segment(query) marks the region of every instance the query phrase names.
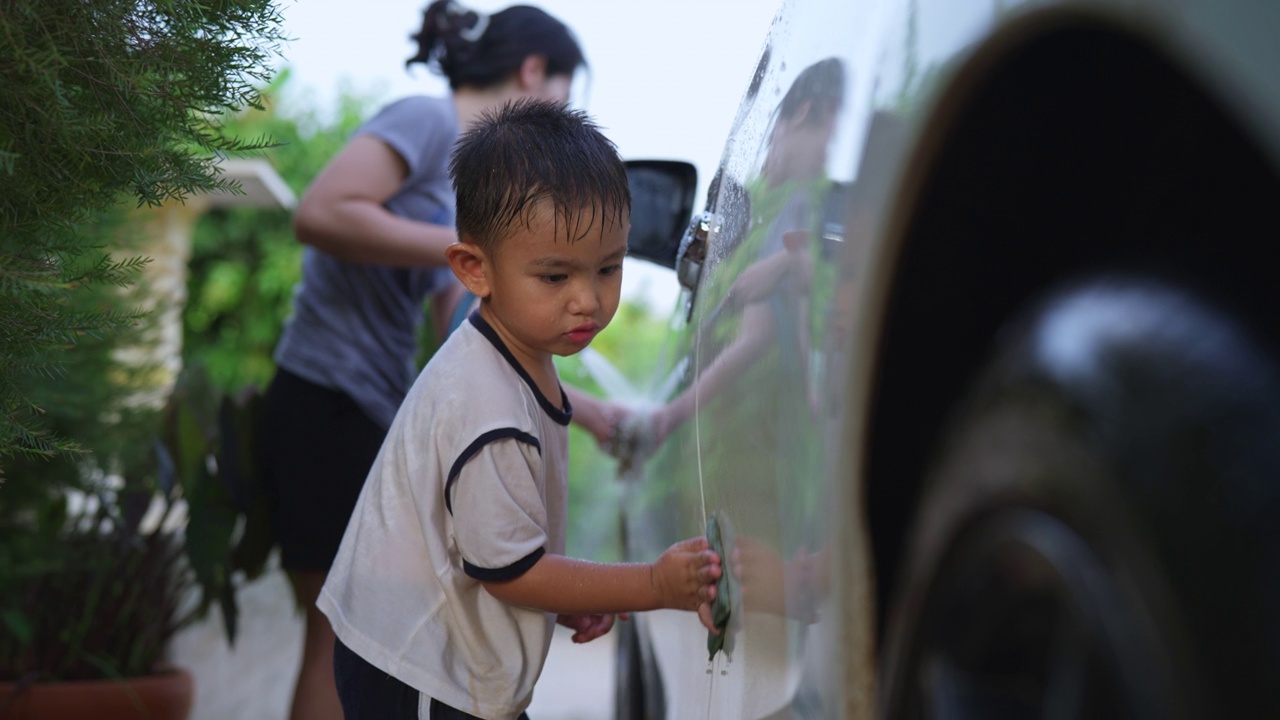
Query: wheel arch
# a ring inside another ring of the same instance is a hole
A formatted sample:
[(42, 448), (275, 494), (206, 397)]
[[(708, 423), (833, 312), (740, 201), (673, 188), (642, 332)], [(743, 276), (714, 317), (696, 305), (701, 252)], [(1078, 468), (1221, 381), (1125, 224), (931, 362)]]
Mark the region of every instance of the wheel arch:
[(1278, 295), (1265, 243), (1280, 237), (1280, 177), (1262, 149), (1174, 48), (1138, 25), (1100, 11), (1058, 10), (1029, 14), (1000, 30), (957, 71), (921, 132), (886, 226), (887, 272), (877, 279), (883, 310), (877, 314), (863, 437), (864, 502), (876, 572), (877, 626), (883, 628), (915, 503), (952, 409), (987, 358), (1002, 327), (1044, 293), (1078, 275), (1117, 270), (1160, 276), (1201, 293), (1245, 323), (1268, 349), (1280, 348), (1280, 326), (1269, 317)]

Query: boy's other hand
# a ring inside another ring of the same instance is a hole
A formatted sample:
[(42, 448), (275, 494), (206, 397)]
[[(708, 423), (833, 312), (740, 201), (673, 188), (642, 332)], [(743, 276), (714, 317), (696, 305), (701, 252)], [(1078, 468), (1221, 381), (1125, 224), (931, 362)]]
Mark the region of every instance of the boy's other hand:
[(706, 537), (698, 537), (675, 543), (650, 566), (650, 584), (658, 595), (662, 607), (695, 611), (710, 630), (714, 625), (707, 625), (710, 620), (709, 606), (716, 596), (716, 582), (721, 576), (720, 556), (711, 550)]
[(615, 614), (559, 614), (557, 618), (557, 623), (575, 631), (571, 641), (579, 644), (588, 642), (598, 638), (608, 633), (615, 622)]

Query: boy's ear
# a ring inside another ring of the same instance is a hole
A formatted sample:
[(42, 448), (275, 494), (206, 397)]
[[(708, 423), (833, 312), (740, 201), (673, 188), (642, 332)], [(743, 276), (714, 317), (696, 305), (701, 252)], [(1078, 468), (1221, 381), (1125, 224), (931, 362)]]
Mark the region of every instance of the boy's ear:
[(489, 275), (493, 266), (485, 251), (475, 244), (463, 241), (451, 245), (446, 248), (445, 255), (451, 269), (455, 275), (472, 294), (480, 298), (487, 298), (491, 292), (491, 287)]

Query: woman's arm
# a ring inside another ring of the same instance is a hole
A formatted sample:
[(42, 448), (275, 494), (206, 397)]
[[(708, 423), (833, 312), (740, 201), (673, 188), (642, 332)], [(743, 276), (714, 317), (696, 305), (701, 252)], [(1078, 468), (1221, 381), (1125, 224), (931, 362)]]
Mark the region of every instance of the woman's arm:
[(653, 442), (660, 443), (675, 429), (689, 418), (695, 410), (695, 400), (705, 404), (724, 389), (747, 368), (761, 357), (770, 343), (774, 342), (775, 332), (772, 310), (768, 304), (754, 303), (744, 309), (739, 333), (697, 378), (675, 398), (653, 414)]
[(407, 266), (437, 266), (446, 264), (443, 250), (457, 240), (454, 228), (402, 218), (385, 209), (382, 204), (397, 192), (409, 173), (404, 159), (384, 141), (369, 135), (356, 135), (326, 167), (304, 194), (294, 215), (295, 234), (299, 240), (342, 260), (355, 263)]
[(572, 421), (590, 433), (595, 439), (598, 445), (607, 450), (609, 444), (613, 439), (618, 425), (628, 412), (624, 406), (597, 397), (572, 385), (562, 383), (562, 387), (573, 409)]

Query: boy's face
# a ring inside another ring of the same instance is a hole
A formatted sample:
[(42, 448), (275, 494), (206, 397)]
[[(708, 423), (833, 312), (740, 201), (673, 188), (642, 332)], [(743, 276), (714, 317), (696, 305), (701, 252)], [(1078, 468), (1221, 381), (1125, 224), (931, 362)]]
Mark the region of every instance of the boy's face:
[[(525, 226), (521, 226), (510, 236), (500, 241), (485, 260), (487, 292), (480, 311), (522, 362), (540, 363), (552, 354), (566, 356), (582, 351), (613, 318), (619, 303), (623, 260), (627, 247), (629, 219), (603, 226), (598, 210), (596, 220), (584, 236), (578, 227), (567, 233), (563, 216), (558, 223), (548, 202), (540, 202)], [(587, 222), (592, 212), (588, 209), (581, 221)]]

